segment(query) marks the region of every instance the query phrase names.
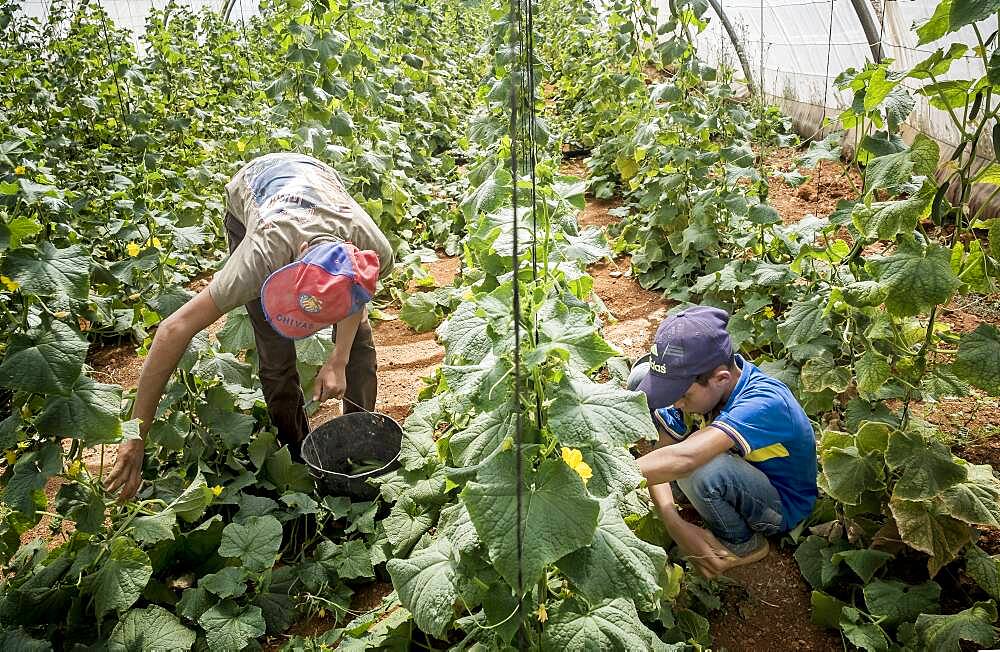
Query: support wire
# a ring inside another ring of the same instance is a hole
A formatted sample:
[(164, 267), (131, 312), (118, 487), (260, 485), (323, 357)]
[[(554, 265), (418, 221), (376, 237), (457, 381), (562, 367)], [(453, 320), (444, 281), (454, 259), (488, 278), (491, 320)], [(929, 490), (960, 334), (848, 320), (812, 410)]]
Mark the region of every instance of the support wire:
[[(522, 402), (523, 372), (521, 364), (521, 323), (522, 311), (520, 281), (521, 256), (519, 201), (519, 182), (524, 175), (530, 182), (530, 259), (532, 285), (537, 284), (539, 278), (537, 240), (538, 227), (536, 166), (537, 162), (536, 101), (534, 66), (534, 0), (509, 0), (512, 62), (510, 69), (510, 161), (512, 180), (512, 273), (513, 293), (512, 304), (514, 327), (514, 371), (516, 423), (515, 428), (516, 448), (516, 501), (517, 525), (515, 533), (518, 565), (517, 590), (521, 623), (518, 639), (519, 649), (526, 649), (524, 601), (526, 592), (524, 584), (523, 567), (524, 524), (523, 519), (524, 455), (524, 406)], [(536, 390), (534, 410), (538, 427), (542, 422), (542, 396)], [(537, 323), (532, 316), (530, 336), (533, 345), (538, 343)]]
[(515, 531), (518, 568), (517, 573), (517, 592), (519, 619), (519, 632), (518, 641), (519, 649), (525, 649), (523, 625), (524, 584), (523, 579), (523, 498), (522, 494), (523, 478), (523, 425), (521, 405), (520, 327), (519, 252), (518, 195), (519, 163), (517, 146), (518, 140), (518, 108), (521, 80), (512, 76), (518, 75), (518, 64), (521, 55), (520, 40), (520, 23), (519, 0), (510, 0), (510, 43), (514, 58), (508, 74), (510, 75), (510, 160), (512, 179), (512, 239), (513, 248), (512, 257), (513, 287), (512, 308), (513, 312), (515, 408), (516, 522)]

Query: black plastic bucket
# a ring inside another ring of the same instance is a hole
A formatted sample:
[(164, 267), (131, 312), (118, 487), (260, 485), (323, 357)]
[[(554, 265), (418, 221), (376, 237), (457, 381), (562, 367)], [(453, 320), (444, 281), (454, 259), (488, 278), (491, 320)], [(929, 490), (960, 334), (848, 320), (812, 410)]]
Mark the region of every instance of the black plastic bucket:
[[(378, 488), (367, 483), (366, 479), (378, 476), (398, 468), (402, 434), (402, 429), (398, 422), (386, 415), (367, 412), (354, 412), (333, 419), (315, 428), (303, 441), (301, 449), (302, 457), (316, 479), (319, 492), (324, 495), (347, 496), (354, 500), (373, 500), (378, 494)], [(385, 463), (378, 468), (359, 473), (350, 473), (349, 461), (374, 460)]]

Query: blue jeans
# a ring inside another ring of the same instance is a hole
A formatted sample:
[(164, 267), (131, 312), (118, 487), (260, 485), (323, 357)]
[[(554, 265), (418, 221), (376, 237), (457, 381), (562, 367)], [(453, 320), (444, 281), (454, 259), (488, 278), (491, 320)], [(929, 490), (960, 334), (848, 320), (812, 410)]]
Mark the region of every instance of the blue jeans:
[(763, 537), (779, 533), (784, 529), (781, 500), (779, 495), (765, 474), (738, 455), (724, 452), (697, 469), (688, 477), (676, 480), (676, 484), (701, 516), (709, 530), (728, 548), (735, 554), (742, 556), (755, 550), (763, 544)]
[[(780, 496), (765, 474), (735, 453), (722, 453), (697, 469), (689, 476), (671, 483), (675, 490), (679, 488), (702, 518), (710, 531), (728, 548), (736, 554), (742, 556), (755, 550), (763, 544), (763, 537), (783, 531), (784, 527)], [(649, 361), (641, 358), (633, 368), (627, 383), (628, 389), (634, 390), (649, 371)]]

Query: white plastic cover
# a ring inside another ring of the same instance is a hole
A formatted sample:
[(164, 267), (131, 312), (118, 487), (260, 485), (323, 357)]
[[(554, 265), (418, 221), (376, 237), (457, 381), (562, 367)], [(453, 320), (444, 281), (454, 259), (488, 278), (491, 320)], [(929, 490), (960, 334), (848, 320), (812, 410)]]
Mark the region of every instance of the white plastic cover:
[[(835, 89), (834, 81), (839, 73), (851, 66), (860, 70), (874, 56), (851, 0), (720, 0), (722, 11), (728, 15), (746, 51), (754, 76), (768, 98), (792, 118), (797, 131), (806, 137), (818, 134), (825, 116), (833, 119), (849, 104), (851, 95)], [(975, 31), (969, 26), (934, 43), (918, 47), (914, 26), (923, 23), (934, 13), (938, 0), (886, 0), (869, 1), (864, 3), (878, 29), (884, 58), (893, 60), (891, 70), (906, 71), (930, 55), (939, 47), (947, 48), (952, 42), (976, 44)], [(904, 136), (908, 141), (919, 131), (939, 141), (943, 160), (950, 156), (958, 142), (958, 130), (946, 112), (931, 107), (924, 96), (915, 95), (916, 105), (904, 127)], [(699, 54), (712, 64), (723, 62), (735, 69), (741, 79), (743, 74), (730, 39), (713, 10), (709, 8), (710, 26), (698, 36)], [(976, 55), (968, 54), (954, 64), (946, 79), (977, 79), (985, 73), (983, 63)], [(982, 139), (977, 153), (981, 164), (996, 159), (989, 137)], [(997, 27), (994, 21), (980, 23), (982, 32), (989, 34)], [(662, 11), (667, 12), (667, 0), (656, 0)], [(909, 88), (917, 88), (916, 80), (906, 80)], [(983, 187), (976, 194), (979, 198), (990, 189)]]
[[(107, 12), (109, 17), (117, 27), (129, 30), (137, 42), (145, 30), (145, 22), (152, 8), (163, 9), (169, 0), (97, 0)], [(49, 14), (50, 0), (21, 0), (20, 6), (26, 15), (43, 19)], [(178, 0), (178, 4), (186, 6), (197, 12), (206, 7), (216, 11), (222, 11), (227, 0)], [(231, 15), (232, 20), (241, 17), (241, 6), (245, 8), (248, 19), (252, 12), (256, 12), (257, 0), (237, 0)]]

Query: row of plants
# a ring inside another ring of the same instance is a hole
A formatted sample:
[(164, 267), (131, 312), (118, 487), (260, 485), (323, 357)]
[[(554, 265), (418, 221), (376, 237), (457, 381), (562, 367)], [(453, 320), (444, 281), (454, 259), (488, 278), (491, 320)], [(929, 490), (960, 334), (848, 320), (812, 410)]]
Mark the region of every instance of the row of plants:
[[(382, 483), (381, 493), (393, 507), (383, 524), (393, 548), (387, 569), (399, 600), (421, 630), (455, 649), (569, 648), (669, 649), (646, 623), (679, 630), (672, 613), (681, 572), (658, 546), (640, 539), (626, 523), (649, 517), (650, 507), (637, 490), (641, 479), (628, 447), (641, 438), (655, 436), (640, 394), (623, 390), (617, 382), (595, 382), (595, 371), (623, 365), (616, 352), (600, 335), (586, 265), (612, 254), (597, 230), (579, 231), (575, 217), (583, 205), (583, 183), (558, 173), (557, 141), (548, 139), (549, 127), (534, 115), (542, 79), (522, 79), (531, 55), (524, 50), (519, 9), (495, 4), (489, 49), (494, 53), (492, 71), (479, 93), (485, 99), (470, 127), (475, 156), (468, 169), (470, 188), (462, 203), (469, 225), (463, 243), (463, 271), (452, 290), (462, 301), (436, 332), (445, 349), (444, 365), (429, 380), (404, 428), (401, 471)], [(519, 120), (511, 125), (511, 93), (516, 93)], [(511, 149), (533, 147), (524, 137), (534, 129), (534, 154)]]
[[(630, 366), (600, 334), (600, 307), (587, 266), (613, 254), (597, 228), (579, 229), (576, 216), (584, 204), (582, 181), (559, 174), (561, 140), (549, 136), (556, 131), (535, 114), (543, 110), (546, 60), (538, 59), (535, 86), (520, 77), (531, 55), (523, 50), (521, 16), (499, 3), (493, 7), (493, 70), (478, 94), (485, 99), (470, 127), (475, 158), (469, 164), (470, 188), (461, 204), (469, 226), (463, 241), (462, 272), (453, 285), (407, 298), (401, 317), (419, 330), (438, 326), (437, 335), (445, 350), (444, 364), (425, 384), (420, 401), (405, 423), (400, 470), (381, 482), (381, 495), (392, 507), (382, 526), (392, 549), (386, 566), (395, 590), (383, 606), (397, 632), (412, 632), (413, 625), (431, 638), (430, 645), (461, 649), (686, 649), (710, 644), (708, 621), (701, 612), (717, 602), (701, 583), (682, 588), (684, 570), (667, 560), (665, 535), (652, 508), (630, 449), (639, 440), (656, 438), (642, 395), (622, 389)], [(339, 643), (349, 625), (317, 638), (293, 640), (290, 650)], [(382, 629), (370, 645), (406, 640)], [(541, 5), (540, 25), (566, 9)], [(534, 35), (541, 52), (555, 32), (542, 29)], [(517, 122), (511, 126), (511, 86), (517, 84)], [(536, 151), (518, 154), (532, 128)], [(602, 16), (591, 6), (584, 11), (595, 27)]]
[[(5, 70), (0, 121), (0, 271), (3, 281), (0, 400), (9, 415), (0, 425), (0, 445), (5, 451), (0, 535), (4, 577), (0, 599), (0, 646), (45, 649), (97, 644), (115, 649), (244, 649), (308, 616), (322, 614), (348, 622), (352, 587), (371, 582), (388, 546), (377, 515), (380, 504), (317, 496), (308, 473), (276, 442), (258, 385), (252, 330), (245, 312), (233, 312), (215, 340), (196, 338), (167, 390), (149, 434), (143, 489), (136, 500), (121, 506), (101, 488), (105, 446), (138, 435), (137, 423), (127, 420), (131, 393), (94, 379), (86, 362), (89, 349), (112, 334), (148, 341), (149, 330), (191, 296), (184, 288), (191, 279), (216, 267), (226, 246), (221, 234), (223, 185), (242, 162), (267, 151), (295, 149), (334, 164), (356, 197), (391, 236), (402, 259), (422, 242), (454, 248), (463, 217), (448, 198), (464, 191), (456, 164), (465, 156), (460, 127), (472, 105), (484, 12), (431, 0), (424, 2), (264, 3), (260, 16), (243, 24), (170, 4), (151, 13), (139, 50), (96, 3), (54, 4), (43, 25), (19, 15), (16, 2), (0, 5)], [(301, 374), (308, 383), (330, 353), (329, 331), (297, 343)], [(47, 538), (20, 541), (45, 517)], [(358, 621), (351, 635), (360, 638), (378, 623)]]
[[(987, 218), (987, 204), (969, 206), (974, 184), (1000, 185), (1000, 162), (976, 163), (981, 143), (990, 139), (1000, 152), (997, 89), (1000, 61), (989, 9), (946, 0), (917, 32), (923, 46), (971, 25), (978, 42), (940, 46), (910, 70), (897, 71), (891, 60), (843, 72), (836, 83), (855, 99), (831, 127), (852, 130), (855, 140), (851, 164), (862, 172), (857, 198), (841, 202), (832, 214), (785, 225), (767, 200), (769, 180), (780, 176), (793, 185), (807, 181), (803, 174), (770, 172), (765, 161), (771, 147), (789, 144), (784, 120), (773, 108), (737, 97), (727, 72), (709, 69), (698, 59), (693, 33), (705, 26), (702, 3), (672, 3), (672, 17), (660, 25), (660, 40), (629, 65), (605, 65), (604, 71), (628, 69), (629, 81), (616, 79), (616, 87), (636, 89), (628, 99), (605, 111), (602, 129), (611, 135), (592, 141), (590, 189), (598, 198), (620, 193), (626, 218), (617, 233), (616, 250), (628, 250), (638, 281), (677, 300), (710, 303), (730, 310), (733, 341), (767, 372), (788, 383), (818, 426), (823, 498), (806, 526), (791, 533), (801, 571), (813, 588), (814, 620), (840, 630), (850, 643), (864, 649), (958, 649), (961, 639), (988, 646), (994, 644), (999, 561), (976, 546), (977, 526), (1000, 527), (1000, 484), (990, 466), (972, 464), (954, 456), (934, 427), (913, 416), (913, 405), (980, 391), (1000, 395), (1000, 332), (988, 323), (961, 335), (940, 320), (941, 311), (954, 297), (996, 291), (998, 220)], [(962, 143), (942, 167), (938, 143), (920, 134), (907, 146), (899, 131), (915, 104), (915, 95), (921, 95), (951, 118)], [(841, 157), (841, 134), (836, 131), (804, 152), (796, 162), (805, 169)], [(968, 53), (979, 59), (985, 72), (979, 79), (942, 81), (954, 62)], [(602, 83), (599, 76), (581, 79), (570, 54), (562, 69), (581, 85)], [(665, 74), (651, 76), (641, 65), (655, 59), (665, 64)], [(582, 48), (594, 37), (566, 36)]]

